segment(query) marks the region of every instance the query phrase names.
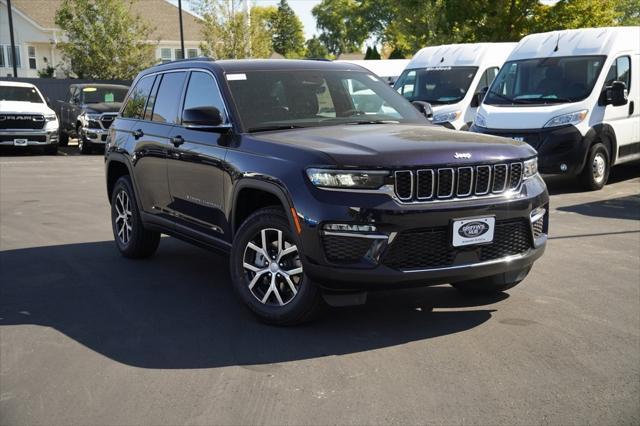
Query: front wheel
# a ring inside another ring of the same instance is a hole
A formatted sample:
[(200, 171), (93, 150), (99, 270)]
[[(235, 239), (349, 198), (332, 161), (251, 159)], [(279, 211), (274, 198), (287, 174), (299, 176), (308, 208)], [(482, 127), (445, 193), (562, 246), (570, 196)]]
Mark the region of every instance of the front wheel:
[(46, 146), (45, 145), (44, 151), (46, 155), (57, 155), (58, 151), (58, 144), (51, 144)]
[(160, 241), (160, 233), (148, 230), (143, 225), (137, 205), (131, 181), (128, 175), (119, 178), (114, 187), (111, 197), (111, 209), (112, 227), (115, 240), (117, 246), (122, 255), (129, 258), (143, 258), (148, 257), (155, 253)]
[(62, 146), (68, 146), (69, 136), (64, 130), (60, 129), (59, 128), (58, 135), (59, 145)]
[(458, 282), (452, 283), (451, 284), (455, 289), (465, 294), (484, 295), (490, 295), (499, 293), (505, 291), (514, 287), (523, 281), (531, 270), (531, 266), (519, 271), (504, 273), (482, 278)]
[(599, 190), (603, 188), (608, 179), (610, 171), (610, 155), (606, 146), (601, 143), (596, 143), (590, 148), (586, 163), (580, 177), (583, 187), (588, 190)]
[(308, 321), (316, 315), (322, 303), (321, 291), (303, 272), (299, 243), (291, 229), (285, 213), (281, 209), (273, 208), (266, 208), (253, 213), (240, 227), (235, 238), (230, 257), (230, 265), (233, 287), (240, 298), (263, 322), (279, 325), (293, 325)]

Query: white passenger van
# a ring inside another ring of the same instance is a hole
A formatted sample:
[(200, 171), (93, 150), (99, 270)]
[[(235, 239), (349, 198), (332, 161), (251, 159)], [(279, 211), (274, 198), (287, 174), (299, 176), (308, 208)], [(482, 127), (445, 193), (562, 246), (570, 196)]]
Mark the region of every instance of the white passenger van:
[(537, 150), (539, 170), (545, 174), (561, 174), (578, 177), (587, 189), (596, 190), (602, 188), (607, 180), (611, 166), (640, 158), (640, 27), (617, 27), (568, 30), (529, 35), (521, 40), (505, 64), (485, 97), (471, 131), (504, 136), (527, 142)]
[(349, 63), (361, 66), (367, 69), (391, 85), (393, 85), (411, 60), (407, 59), (385, 59), (383, 60), (337, 60), (333, 62)]
[(396, 83), (394, 88), (407, 99), (413, 102), (417, 101), (430, 103), (433, 115), (432, 122), (457, 130), (467, 130), (473, 121), (483, 94), (496, 76), (500, 68), (517, 43), (478, 43), (476, 44), (457, 44), (426, 47), (417, 52)]

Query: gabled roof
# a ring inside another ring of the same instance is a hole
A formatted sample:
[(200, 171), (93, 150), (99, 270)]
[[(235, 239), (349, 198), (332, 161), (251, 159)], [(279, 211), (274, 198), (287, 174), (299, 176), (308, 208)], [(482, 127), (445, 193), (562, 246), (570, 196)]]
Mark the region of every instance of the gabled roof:
[[(178, 9), (175, 5), (166, 0), (137, 0), (133, 2), (132, 11), (138, 14), (156, 29), (152, 32), (151, 40), (180, 40)], [(41, 27), (47, 29), (57, 28), (55, 21), (55, 13), (62, 4), (62, 0), (12, 0), (12, 7), (23, 13)], [(185, 41), (197, 41), (202, 40), (200, 19), (183, 8), (183, 28)]]

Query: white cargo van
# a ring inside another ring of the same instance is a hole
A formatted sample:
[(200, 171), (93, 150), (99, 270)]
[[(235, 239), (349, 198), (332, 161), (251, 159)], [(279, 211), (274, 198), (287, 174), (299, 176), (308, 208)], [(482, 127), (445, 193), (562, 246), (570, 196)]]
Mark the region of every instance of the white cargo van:
[(349, 63), (361, 66), (367, 69), (381, 78), (391, 85), (393, 85), (411, 60), (407, 59), (385, 59), (383, 60), (337, 60), (333, 62)]
[(567, 30), (529, 35), (520, 41), (494, 81), (483, 102), (471, 130), (477, 132), (504, 136), (527, 142), (538, 151), (539, 170), (545, 174), (561, 174), (579, 177), (586, 188), (594, 190), (602, 188), (607, 180), (611, 166), (640, 158), (640, 27), (616, 27)]
[(459, 130), (467, 130), (473, 121), (483, 94), (496, 76), (500, 68), (517, 43), (478, 43), (476, 44), (457, 44), (426, 47), (417, 52), (395, 84), (394, 88), (407, 99), (413, 102), (417, 101), (430, 103), (433, 115), (431, 122)]

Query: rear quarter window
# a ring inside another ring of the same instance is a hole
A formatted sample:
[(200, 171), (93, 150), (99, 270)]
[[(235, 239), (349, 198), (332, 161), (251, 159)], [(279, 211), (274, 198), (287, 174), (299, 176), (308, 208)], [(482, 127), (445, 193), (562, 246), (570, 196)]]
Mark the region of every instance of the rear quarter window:
[(146, 76), (141, 79), (132, 90), (123, 109), (122, 116), (126, 118), (131, 118), (138, 119), (142, 118), (144, 112), (144, 108), (154, 83), (155, 76)]

